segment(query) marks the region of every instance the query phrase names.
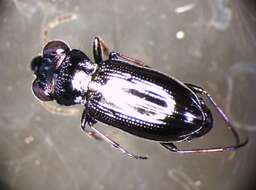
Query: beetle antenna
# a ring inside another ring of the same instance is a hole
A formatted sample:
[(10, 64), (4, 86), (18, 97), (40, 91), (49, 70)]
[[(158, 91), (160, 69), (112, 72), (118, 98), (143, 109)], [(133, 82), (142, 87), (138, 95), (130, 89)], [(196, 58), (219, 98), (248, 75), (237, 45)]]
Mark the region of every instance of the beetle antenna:
[(78, 19), (76, 14), (67, 14), (69, 15), (58, 16), (54, 18), (55, 19), (49, 21), (45, 26), (43, 26), (42, 34), (43, 38), (43, 46), (47, 44), (49, 40), (49, 31), (54, 28), (63, 23), (67, 22)]

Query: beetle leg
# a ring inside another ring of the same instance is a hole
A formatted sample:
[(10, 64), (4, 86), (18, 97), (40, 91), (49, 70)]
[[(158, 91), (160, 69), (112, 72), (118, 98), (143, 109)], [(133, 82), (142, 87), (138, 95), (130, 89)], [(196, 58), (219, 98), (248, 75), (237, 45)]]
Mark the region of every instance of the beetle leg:
[(92, 119), (94, 118), (89, 117), (86, 115), (86, 111), (85, 110), (82, 117), (81, 126), (82, 130), (85, 131), (87, 135), (94, 138), (99, 140), (103, 140), (108, 143), (113, 147), (119, 150), (123, 153), (133, 158), (138, 159), (147, 159), (147, 157), (143, 156), (136, 155), (132, 153), (131, 153), (125, 149), (120, 145), (119, 144), (108, 137), (93, 127), (91, 126), (96, 123), (96, 120)]
[(209, 93), (202, 88), (193, 84), (185, 84), (194, 92), (198, 94), (205, 95), (209, 101), (214, 107), (216, 110), (220, 115), (223, 119), (225, 121), (226, 125), (228, 128), (233, 134), (235, 138), (236, 142), (236, 146), (241, 147), (240, 145), (245, 145), (248, 140), (247, 138), (243, 143), (240, 144), (240, 139), (238, 134), (228, 117), (226, 115), (213, 99)]
[(98, 36), (97, 35), (94, 39), (93, 44), (93, 54), (95, 62), (98, 64), (102, 62), (103, 62), (103, 54), (107, 57), (109, 56), (110, 52), (108, 47), (106, 43)]
[(87, 115), (85, 109), (82, 115), (81, 124), (81, 128), (86, 134), (87, 135), (91, 138), (93, 138), (97, 140), (102, 140), (102, 138), (97, 135), (91, 128), (91, 126), (95, 124), (97, 121), (95, 120), (91, 117)]
[(95, 62), (98, 64), (102, 62), (103, 62), (103, 55), (104, 55), (110, 59), (116, 59), (120, 61), (128, 62), (131, 64), (133, 64), (141, 66), (147, 67), (149, 66), (145, 65), (143, 61), (133, 58), (130, 57), (119, 53), (114, 52), (110, 52), (110, 51), (106, 43), (98, 36), (97, 35), (94, 39), (93, 44), (93, 54)]
[(149, 69), (149, 66), (148, 66), (142, 61), (138, 59), (132, 58), (128, 56), (115, 52), (111, 52), (109, 58), (110, 59), (114, 59), (121, 62), (128, 62), (129, 64), (136, 65), (144, 67), (148, 67)]
[(176, 152), (177, 152), (178, 148), (172, 143), (160, 143), (162, 146), (171, 151)]
[(234, 145), (222, 147), (205, 148), (199, 149), (182, 150), (178, 149), (173, 143), (160, 143), (162, 146), (169, 150), (173, 152), (184, 154), (191, 153), (206, 153), (219, 152), (230, 151), (234, 151), (241, 147), (245, 146), (248, 142), (248, 138), (246, 138), (246, 140), (242, 143)]

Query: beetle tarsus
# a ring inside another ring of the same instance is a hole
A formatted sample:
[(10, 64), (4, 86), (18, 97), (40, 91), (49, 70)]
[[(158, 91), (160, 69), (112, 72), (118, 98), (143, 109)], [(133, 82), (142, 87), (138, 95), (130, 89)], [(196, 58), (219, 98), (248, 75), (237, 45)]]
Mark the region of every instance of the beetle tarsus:
[(245, 141), (239, 144), (232, 145), (223, 147), (222, 146), (218, 147), (197, 149), (183, 150), (178, 149), (173, 143), (161, 143), (161, 145), (170, 151), (182, 154), (199, 153), (206, 153), (221, 152), (230, 151), (234, 151), (244, 146), (248, 143), (248, 138), (246, 138)]

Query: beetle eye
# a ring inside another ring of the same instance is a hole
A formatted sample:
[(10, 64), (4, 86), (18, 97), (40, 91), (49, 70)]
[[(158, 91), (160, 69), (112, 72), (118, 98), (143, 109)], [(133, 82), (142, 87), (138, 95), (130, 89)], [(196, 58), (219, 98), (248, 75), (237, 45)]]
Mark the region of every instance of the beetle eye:
[(32, 89), (35, 96), (42, 101), (49, 101), (53, 100), (53, 99), (50, 94), (51, 90), (51, 88), (49, 85), (48, 87), (46, 83), (45, 85), (40, 84), (40, 81), (36, 80), (35, 80), (32, 85)]
[(70, 51), (70, 49), (64, 42), (60, 41), (52, 41), (48, 43), (47, 43), (43, 50), (43, 55), (46, 56), (55, 57), (57, 55), (64, 54)]
[(38, 73), (39, 69), (42, 64), (43, 60), (42, 56), (38, 56), (34, 58), (31, 63), (31, 69), (34, 73), (36, 76)]

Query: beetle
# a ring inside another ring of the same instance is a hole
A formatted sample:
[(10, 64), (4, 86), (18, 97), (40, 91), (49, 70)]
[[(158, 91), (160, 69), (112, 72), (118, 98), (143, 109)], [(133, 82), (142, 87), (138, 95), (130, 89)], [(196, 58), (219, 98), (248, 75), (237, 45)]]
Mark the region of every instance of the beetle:
[[(43, 49), (42, 55), (35, 57), (31, 63), (31, 68), (36, 76), (32, 86), (33, 93), (40, 101), (51, 101), (55, 100), (58, 104), (68, 106), (76, 104), (80, 104), (84, 106), (81, 122), (81, 129), (88, 135), (96, 139), (100, 139), (105, 141), (129, 156), (138, 159), (146, 159), (147, 157), (134, 154), (130, 152), (95, 128), (93, 125), (99, 121), (139, 137), (159, 142), (162, 146), (171, 151), (182, 154), (189, 153), (202, 153), (232, 151), (244, 146), (248, 143), (248, 138), (241, 143), (238, 134), (228, 118), (216, 103), (207, 91), (200, 87), (193, 84), (184, 83), (174, 78), (153, 69), (146, 65), (141, 61), (113, 51), (110, 52), (106, 44), (100, 37), (96, 36), (93, 42), (93, 54), (95, 63), (90, 60), (88, 56), (81, 51), (76, 49), (70, 49), (68, 45), (62, 41), (50, 41)], [(188, 141), (202, 136), (209, 132), (213, 127), (213, 118), (210, 110), (207, 106), (203, 97), (207, 98), (224, 121), (235, 137), (236, 144), (220, 147), (202, 148), (183, 150), (179, 149), (174, 143), (177, 142)]]

